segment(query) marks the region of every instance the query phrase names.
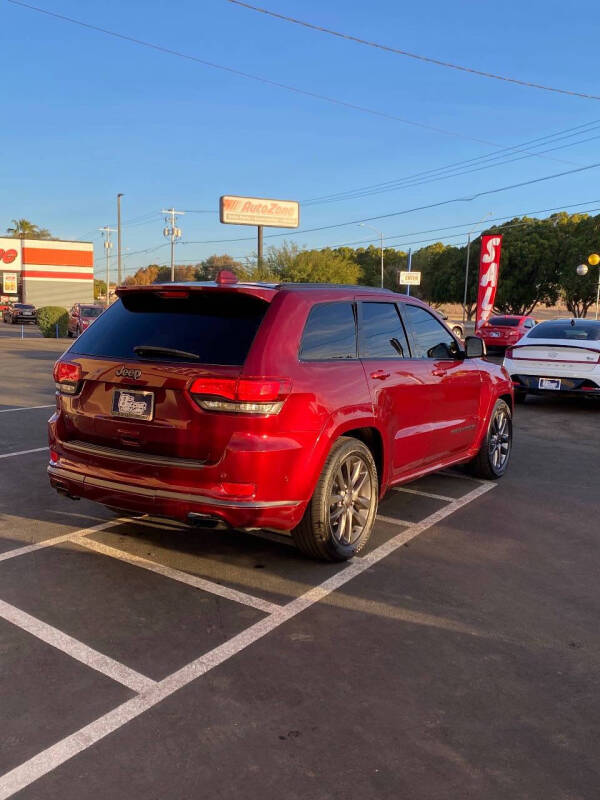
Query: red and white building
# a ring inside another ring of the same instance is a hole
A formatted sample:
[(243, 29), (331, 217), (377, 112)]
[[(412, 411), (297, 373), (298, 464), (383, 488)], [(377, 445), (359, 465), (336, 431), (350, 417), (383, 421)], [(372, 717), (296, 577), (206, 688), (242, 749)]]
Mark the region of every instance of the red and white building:
[(0, 299), (29, 303), (39, 307), (51, 305), (69, 308), (76, 302), (93, 303), (93, 266), (93, 243), (36, 239), (0, 238)]

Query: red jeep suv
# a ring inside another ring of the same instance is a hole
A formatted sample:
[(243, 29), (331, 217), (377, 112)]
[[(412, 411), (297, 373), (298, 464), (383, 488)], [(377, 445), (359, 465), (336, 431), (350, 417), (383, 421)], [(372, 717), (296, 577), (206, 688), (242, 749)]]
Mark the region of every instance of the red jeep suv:
[(485, 346), (478, 337), (467, 337), (464, 347), (432, 311), (419, 300), (383, 290), (356, 286), (237, 283), (231, 272), (212, 283), (159, 284), (118, 288), (119, 300), (97, 319), (54, 365), (58, 407), (49, 422), (50, 484), (65, 496), (90, 498), (114, 509), (159, 515), (206, 526), (220, 523), (240, 529), (266, 529), (290, 533), (307, 555), (328, 560), (346, 560), (361, 551), (371, 535), (379, 500), (389, 487), (455, 463), (470, 462), (476, 474), (495, 479), (506, 471), (511, 450), (513, 389), (505, 370), (484, 360)]

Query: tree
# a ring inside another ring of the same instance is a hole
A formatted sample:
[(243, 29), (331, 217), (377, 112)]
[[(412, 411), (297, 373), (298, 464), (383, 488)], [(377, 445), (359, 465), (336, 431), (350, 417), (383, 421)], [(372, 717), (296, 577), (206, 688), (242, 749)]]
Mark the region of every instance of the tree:
[(106, 297), (106, 282), (102, 280), (94, 279), (94, 298), (96, 301), (100, 297)]
[(13, 225), (7, 228), (7, 234), (13, 237), (33, 239), (48, 239), (52, 238), (50, 231), (44, 228), (41, 228), (35, 224), (24, 218), (12, 220)]
[(600, 216), (592, 217), (585, 215), (574, 215), (570, 217), (564, 213), (557, 216), (557, 226), (563, 233), (560, 252), (561, 262), (559, 279), (562, 296), (569, 311), (574, 317), (585, 317), (589, 309), (595, 302), (598, 282), (600, 278), (597, 267), (590, 268), (586, 276), (579, 276), (576, 271), (577, 264), (586, 263), (588, 255), (600, 249)]
[(357, 284), (361, 273), (359, 265), (345, 256), (333, 250), (332, 249), (316, 250), (302, 251), (294, 258), (293, 262), (282, 271), (280, 280), (292, 282), (304, 282), (350, 284)]
[(227, 269), (232, 270), (241, 279), (247, 279), (247, 270), (244, 269), (241, 262), (236, 260), (228, 254), (219, 255), (215, 254), (201, 262), (196, 268), (196, 280), (203, 281), (211, 281), (215, 280), (218, 271), (222, 269)]

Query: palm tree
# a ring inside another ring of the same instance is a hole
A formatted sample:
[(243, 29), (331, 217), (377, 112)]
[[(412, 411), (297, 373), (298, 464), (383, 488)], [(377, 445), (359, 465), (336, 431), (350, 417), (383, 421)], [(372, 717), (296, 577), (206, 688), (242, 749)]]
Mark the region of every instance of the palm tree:
[(40, 227), (32, 223), (26, 219), (12, 219), (12, 226), (7, 228), (7, 235), (20, 238), (37, 239), (50, 239), (52, 235), (49, 230)]

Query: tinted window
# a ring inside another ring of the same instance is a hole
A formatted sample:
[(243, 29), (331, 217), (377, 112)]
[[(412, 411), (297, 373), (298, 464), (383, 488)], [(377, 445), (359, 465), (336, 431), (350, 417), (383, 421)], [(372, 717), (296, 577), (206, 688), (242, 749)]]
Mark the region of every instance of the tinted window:
[[(266, 302), (254, 297), (233, 292), (227, 293), (191, 292), (187, 299), (162, 299), (156, 293), (142, 292), (126, 296), (112, 305), (73, 343), (70, 353), (130, 360), (141, 360), (132, 348), (144, 345), (172, 348), (196, 354), (198, 359), (189, 359), (195, 363), (233, 365), (243, 364), (260, 323), (268, 306)], [(169, 360), (169, 355), (148, 355), (149, 360)]]
[(362, 358), (379, 359), (409, 357), (410, 355), (404, 330), (395, 303), (378, 303), (362, 302), (361, 307), (360, 334), (360, 354)]
[(410, 304), (403, 304), (402, 308), (412, 332), (413, 336), (415, 349), (414, 356), (420, 358), (430, 358), (443, 359), (454, 358), (459, 349), (456, 342), (446, 328), (430, 313), (424, 309)]
[(98, 317), (102, 313), (103, 309), (99, 307), (86, 306), (82, 306), (80, 310), (81, 316), (85, 318), (93, 318)]
[(520, 322), (520, 318), (511, 317), (495, 316), (489, 318), (488, 323), (489, 325), (497, 327), (518, 327)]
[(539, 323), (527, 334), (527, 339), (543, 338), (565, 340), (589, 340), (596, 341), (600, 340), (600, 322), (588, 321), (577, 321), (572, 325), (570, 320), (565, 321), (551, 321)]
[(353, 303), (323, 303), (314, 306), (311, 310), (303, 333), (300, 356), (304, 360), (312, 360), (351, 359), (356, 358), (357, 351), (356, 344), (356, 328)]

